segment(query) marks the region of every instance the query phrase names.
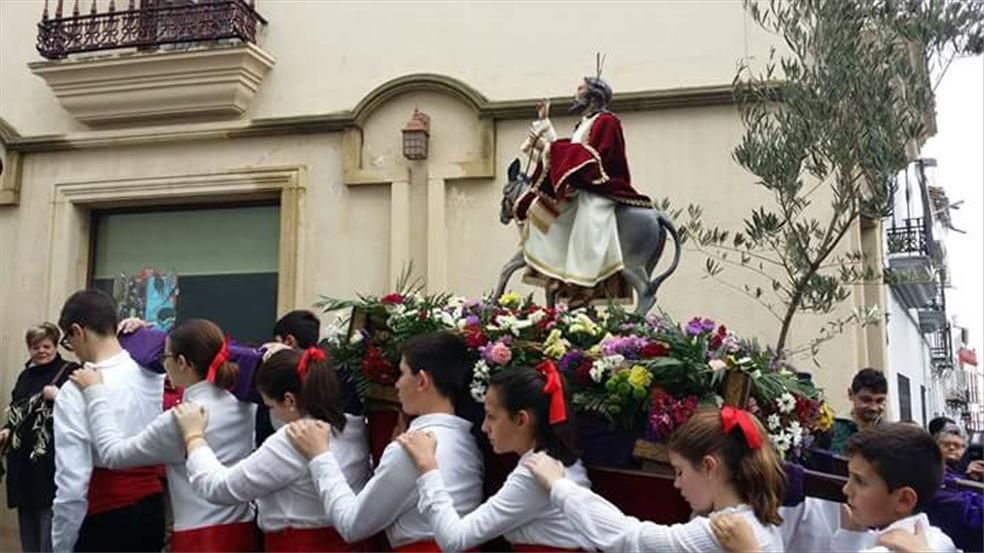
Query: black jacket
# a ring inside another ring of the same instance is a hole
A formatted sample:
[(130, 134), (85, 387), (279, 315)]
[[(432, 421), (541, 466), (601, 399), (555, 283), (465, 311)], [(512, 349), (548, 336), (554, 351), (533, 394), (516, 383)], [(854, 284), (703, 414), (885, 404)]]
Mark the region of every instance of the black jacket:
[[(48, 420), (47, 429), (51, 436), (51, 441), (46, 454), (34, 460), (30, 459), (30, 454), (36, 442), (36, 434), (32, 429), (35, 417), (31, 416), (20, 425), (17, 431), (22, 442), (16, 450), (12, 449), (9, 442), (13, 440), (13, 435), (9, 437), (6, 455), (7, 463), (7, 472), (6, 477), (8, 508), (24, 507), (33, 508), (48, 507), (52, 505), (55, 491), (54, 477), (55, 467), (52, 420)], [(12, 393), (12, 403), (27, 401), (33, 395), (40, 394), (45, 385), (52, 384), (60, 387), (78, 365), (64, 360), (59, 355), (51, 362), (44, 365), (28, 366), (20, 373)], [(52, 381), (64, 366), (56, 381)], [(50, 407), (53, 402), (47, 402)]]

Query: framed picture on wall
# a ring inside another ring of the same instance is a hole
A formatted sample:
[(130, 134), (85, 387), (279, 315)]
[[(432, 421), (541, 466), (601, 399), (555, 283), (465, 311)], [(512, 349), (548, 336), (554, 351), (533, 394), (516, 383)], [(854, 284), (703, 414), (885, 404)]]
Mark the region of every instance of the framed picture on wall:
[(174, 325), (177, 318), (178, 276), (176, 272), (163, 272), (153, 268), (146, 268), (139, 272), (132, 274), (120, 274), (114, 279), (113, 294), (118, 306), (119, 318), (139, 317), (160, 330), (169, 331)]

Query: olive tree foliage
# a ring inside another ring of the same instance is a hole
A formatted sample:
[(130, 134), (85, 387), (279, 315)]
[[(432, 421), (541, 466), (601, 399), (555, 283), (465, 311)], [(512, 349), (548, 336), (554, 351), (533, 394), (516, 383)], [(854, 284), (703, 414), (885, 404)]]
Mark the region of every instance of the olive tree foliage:
[[(908, 165), (913, 151), (928, 135), (927, 123), (932, 121), (935, 84), (955, 56), (979, 54), (984, 50), (984, 3), (967, 1), (787, 0), (762, 3), (746, 0), (745, 7), (751, 19), (786, 45), (784, 54), (773, 49), (763, 68), (754, 69), (742, 59), (732, 86), (745, 132), (733, 152), (733, 160), (755, 177), (754, 185), (768, 192), (773, 202), (755, 208), (744, 219), (742, 228), (726, 229), (705, 223), (699, 205), (674, 210), (665, 199), (661, 207), (677, 217), (692, 249), (705, 256), (704, 275), (753, 298), (777, 320), (777, 334), (772, 347), (778, 356), (788, 358), (809, 353), (815, 358), (820, 346), (850, 324), (870, 324), (880, 318), (875, 310), (861, 309), (836, 319), (831, 315), (851, 294), (851, 285), (881, 281), (880, 268), (869, 266), (861, 252), (849, 250), (843, 242), (860, 221), (881, 219), (891, 213), (897, 175)], [(828, 315), (827, 321), (808, 343), (791, 348), (787, 342), (797, 313)], [(747, 271), (759, 285), (735, 285), (721, 275), (727, 270)], [(829, 203), (816, 201), (817, 190), (825, 189)]]

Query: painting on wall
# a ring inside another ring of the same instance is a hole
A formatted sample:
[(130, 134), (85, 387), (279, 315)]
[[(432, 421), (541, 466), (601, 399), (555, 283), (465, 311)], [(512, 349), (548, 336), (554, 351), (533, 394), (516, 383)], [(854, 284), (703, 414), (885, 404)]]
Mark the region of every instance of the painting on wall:
[(139, 317), (160, 330), (167, 331), (173, 328), (177, 317), (178, 275), (174, 272), (163, 272), (153, 268), (146, 268), (139, 272), (132, 274), (121, 274), (116, 277), (113, 288), (120, 320), (130, 317)]

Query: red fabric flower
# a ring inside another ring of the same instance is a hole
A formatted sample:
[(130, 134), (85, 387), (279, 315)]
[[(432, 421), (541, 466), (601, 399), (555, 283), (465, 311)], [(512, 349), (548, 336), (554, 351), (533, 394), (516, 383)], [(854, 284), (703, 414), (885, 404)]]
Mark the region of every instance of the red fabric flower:
[(650, 358), (666, 356), (669, 352), (669, 347), (660, 342), (649, 342), (640, 351), (641, 358)]
[(590, 386), (594, 383), (590, 373), (593, 366), (593, 360), (586, 358), (574, 369), (574, 380), (577, 385), (582, 387), (586, 387)]
[(381, 350), (375, 347), (368, 347), (362, 361), (361, 367), (363, 372), (370, 381), (383, 385), (394, 385), (400, 373), (390, 361), (386, 359)]
[(397, 293), (391, 293), (381, 298), (380, 303), (387, 305), (394, 305), (403, 303), (404, 297)]
[(480, 326), (476, 325), (468, 325), (464, 331), (464, 339), (468, 347), (472, 349), (476, 349), (487, 344), (489, 340), (482, 331)]
[(711, 349), (715, 349), (719, 348), (723, 344), (724, 340), (727, 336), (727, 330), (724, 325), (720, 325), (717, 330), (716, 334), (710, 339), (709, 345)]

